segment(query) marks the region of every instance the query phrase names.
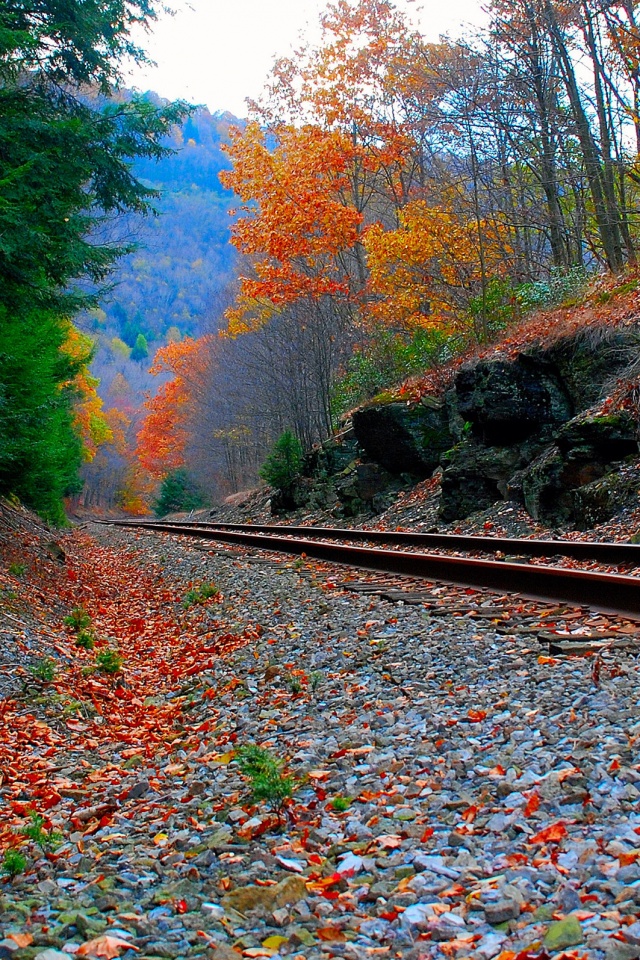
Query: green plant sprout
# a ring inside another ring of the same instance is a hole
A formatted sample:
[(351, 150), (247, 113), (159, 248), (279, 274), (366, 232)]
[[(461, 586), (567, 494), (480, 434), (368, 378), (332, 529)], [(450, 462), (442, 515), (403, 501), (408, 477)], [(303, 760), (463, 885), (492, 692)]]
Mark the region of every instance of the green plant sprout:
[(121, 655), (112, 649), (107, 649), (99, 652), (96, 656), (95, 662), (98, 669), (105, 673), (114, 675), (120, 672), (123, 663), (123, 659)]
[(250, 782), (252, 799), (256, 802), (264, 801), (277, 813), (279, 819), (288, 799), (292, 797), (297, 781), (291, 776), (282, 775), (282, 763), (275, 758), (269, 751), (256, 745), (248, 745), (239, 750), (236, 757), (240, 771)]
[(29, 667), (29, 671), (34, 679), (44, 683), (49, 683), (54, 682), (56, 670), (56, 662), (51, 658), (42, 658)]
[(44, 828), (45, 821), (45, 817), (35, 811), (31, 810), (29, 814), (31, 821), (29, 825), (22, 829), (22, 834), (30, 839), (44, 852), (56, 849), (63, 842), (63, 836), (60, 832)]
[(203, 604), (209, 599), (217, 595), (218, 589), (214, 583), (204, 583), (187, 592), (181, 605), (186, 609), (194, 605), (199, 605)]
[(91, 618), (85, 609), (81, 606), (73, 609), (70, 615), (66, 616), (63, 621), (64, 624), (79, 633), (85, 630), (91, 626)]
[(1, 872), (6, 875), (12, 880), (19, 874), (25, 870), (27, 861), (25, 857), (14, 847), (10, 847), (5, 851), (0, 869)]

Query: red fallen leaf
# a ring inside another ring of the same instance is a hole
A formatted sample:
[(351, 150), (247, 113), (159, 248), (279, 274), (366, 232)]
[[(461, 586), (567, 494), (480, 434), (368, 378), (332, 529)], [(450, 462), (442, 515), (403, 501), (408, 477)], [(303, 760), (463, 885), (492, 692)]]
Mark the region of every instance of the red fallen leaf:
[(492, 768), (489, 772), (488, 776), (493, 778), (504, 777), (506, 774), (506, 770), (500, 763)]
[(121, 949), (132, 949), (139, 952), (139, 948), (133, 944), (123, 939), (107, 935), (104, 935), (86, 942), (80, 946), (76, 954), (77, 956), (81, 956), (112, 959), (120, 956)]
[(483, 710), (469, 710), (467, 715), (468, 719), (472, 722), (480, 722), (485, 719), (487, 715), (487, 711)]
[(184, 914), (188, 912), (188, 906), (186, 900), (181, 899), (174, 902), (174, 906), (177, 914)]
[(434, 833), (434, 828), (428, 826), (425, 830), (421, 837), (420, 842), (425, 843), (428, 839), (432, 837)]
[(332, 875), (313, 882), (314, 883), (308, 885), (311, 890), (322, 890), (329, 887), (343, 879), (343, 875), (335, 871)]
[(616, 771), (620, 769), (620, 764), (618, 760), (614, 759), (610, 765), (608, 769), (608, 772), (612, 772)]
[(549, 826), (533, 836), (529, 838), (528, 845), (536, 844), (559, 843), (563, 838), (567, 836), (567, 831), (564, 822), (560, 821)]
[(316, 929), (316, 934), (321, 940), (329, 942), (346, 942), (346, 937), (344, 932), (334, 925)]
[(538, 952), (530, 950), (525, 950), (515, 954), (515, 960), (549, 960), (550, 954), (545, 950), (538, 951)]
[(633, 864), (637, 860), (639, 855), (637, 850), (632, 852), (627, 853), (621, 852), (618, 857), (619, 861), (621, 867), (627, 866)]
[(477, 815), (479, 808), (477, 805), (471, 805), (467, 807), (461, 815), (463, 820), (469, 823), (473, 821)]
[(539, 795), (534, 791), (529, 798), (527, 803), (524, 809), (524, 816), (528, 818), (536, 811), (537, 811), (540, 805), (540, 799)]

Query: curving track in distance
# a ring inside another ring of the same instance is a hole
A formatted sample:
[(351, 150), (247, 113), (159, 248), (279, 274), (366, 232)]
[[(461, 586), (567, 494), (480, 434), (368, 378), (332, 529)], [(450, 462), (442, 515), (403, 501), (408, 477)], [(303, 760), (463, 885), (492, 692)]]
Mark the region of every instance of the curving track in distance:
[(516, 539), (311, 527), (293, 527), (277, 525), (249, 525), (137, 520), (102, 520), (98, 522), (124, 527), (139, 528), (204, 540), (214, 540), (277, 552), (282, 552), (389, 574), (409, 576), (553, 602), (567, 602), (603, 612), (640, 620), (640, 577), (462, 556), (365, 547), (337, 541), (355, 540), (399, 546), (432, 546), (460, 552), (503, 552), (520, 556), (527, 555), (550, 557), (561, 555), (609, 563), (629, 563), (640, 567), (640, 545), (628, 544)]

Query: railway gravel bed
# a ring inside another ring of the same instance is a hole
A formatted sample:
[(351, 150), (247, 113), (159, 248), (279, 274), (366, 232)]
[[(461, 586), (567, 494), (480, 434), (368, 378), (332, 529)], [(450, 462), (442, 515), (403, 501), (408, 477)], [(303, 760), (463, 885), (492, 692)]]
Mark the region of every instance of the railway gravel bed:
[[(93, 791), (87, 817), (69, 831), (65, 809), (51, 811), (52, 824), (65, 833), (65, 845), (27, 874), (0, 886), (0, 957), (63, 960), (71, 955), (158, 958), (292, 956), (302, 960), (336, 957), (462, 958), (632, 960), (640, 955), (640, 713), (636, 632), (632, 625), (506, 597), (494, 598), (461, 588), (429, 587), (430, 599), (379, 595), (375, 577), (353, 576), (350, 590), (343, 589), (344, 571), (308, 561), (284, 560), (231, 548), (211, 551), (177, 538), (91, 525), (93, 541), (155, 577), (159, 585), (214, 581), (222, 596), (204, 607), (211, 638), (230, 633), (251, 638), (226, 656), (211, 657), (169, 693), (188, 719), (176, 750), (158, 756), (115, 743), (108, 752), (114, 782)], [(298, 785), (281, 823), (266, 803), (252, 803), (235, 757), (238, 748), (257, 743), (282, 760)], [(533, 635), (545, 623), (578, 636), (603, 627), (629, 643), (604, 647), (596, 656), (548, 656)], [(103, 953), (80, 946), (107, 936), (122, 942)], [(107, 804), (107, 822), (91, 818), (91, 804)], [(24, 932), (34, 939), (19, 947)]]

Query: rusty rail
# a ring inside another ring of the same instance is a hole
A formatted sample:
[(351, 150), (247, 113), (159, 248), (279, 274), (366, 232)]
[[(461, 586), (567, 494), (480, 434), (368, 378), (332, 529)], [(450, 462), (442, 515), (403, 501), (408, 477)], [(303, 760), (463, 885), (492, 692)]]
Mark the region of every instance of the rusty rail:
[[(291, 531), (297, 529), (317, 533), (321, 528), (301, 528), (279, 527), (280, 534), (262, 533), (248, 525), (241, 530), (184, 523), (137, 520), (106, 520), (101, 522), (124, 527), (133, 527), (209, 540), (214, 540), (285, 553), (392, 574), (409, 576), (553, 602), (565, 602), (640, 620), (640, 578), (625, 575), (597, 573), (558, 567), (354, 546), (346, 544), (291, 538)], [(494, 538), (465, 538), (461, 540), (486, 541)], [(509, 540), (508, 543), (527, 544), (533, 541)], [(554, 545), (565, 541), (534, 541)], [(450, 541), (459, 539), (450, 535)], [(343, 538), (344, 530), (338, 533)], [(367, 535), (372, 531), (361, 531)]]
[(264, 524), (218, 523), (214, 521), (162, 521), (168, 524), (184, 524), (199, 528), (264, 533), (282, 536), (305, 537), (315, 537), (331, 539), (444, 549), (466, 552), (499, 552), (508, 555), (548, 557), (564, 556), (582, 560), (590, 560), (614, 564), (630, 563), (640, 568), (640, 544), (608, 542), (530, 539), (415, 532), (411, 531), (367, 530), (356, 528), (342, 528)]

